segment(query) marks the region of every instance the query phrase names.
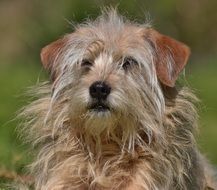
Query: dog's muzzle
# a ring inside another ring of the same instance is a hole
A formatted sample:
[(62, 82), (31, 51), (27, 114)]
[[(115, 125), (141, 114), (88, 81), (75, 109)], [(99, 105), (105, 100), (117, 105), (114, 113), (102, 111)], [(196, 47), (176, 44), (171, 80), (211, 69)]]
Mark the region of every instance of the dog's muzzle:
[(109, 106), (106, 104), (106, 100), (111, 91), (111, 87), (109, 85), (102, 81), (96, 81), (91, 85), (89, 89), (89, 93), (92, 99), (92, 102), (90, 106), (89, 105), (89, 109), (100, 112), (103, 111), (107, 111), (109, 110)]

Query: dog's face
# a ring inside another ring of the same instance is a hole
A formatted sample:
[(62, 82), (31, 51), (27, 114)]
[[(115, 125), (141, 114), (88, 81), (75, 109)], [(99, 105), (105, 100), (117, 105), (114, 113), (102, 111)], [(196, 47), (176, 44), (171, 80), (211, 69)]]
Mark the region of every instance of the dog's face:
[(147, 133), (152, 130), (150, 126), (154, 123), (160, 123), (162, 118), (165, 104), (164, 96), (161, 89), (161, 85), (173, 87), (178, 76), (186, 63), (189, 54), (189, 50), (185, 45), (159, 33), (152, 29), (146, 26), (141, 26), (134, 24), (126, 23), (118, 16), (113, 13), (100, 18), (94, 22), (78, 27), (74, 33), (69, 34), (45, 47), (42, 51), (41, 56), (44, 67), (50, 70), (53, 89), (52, 98), (56, 100), (67, 101), (67, 111), (75, 123), (78, 120), (85, 125), (87, 129), (91, 127), (90, 133), (100, 133), (106, 128), (110, 128), (120, 126), (130, 133), (134, 130), (133, 126), (137, 123)]

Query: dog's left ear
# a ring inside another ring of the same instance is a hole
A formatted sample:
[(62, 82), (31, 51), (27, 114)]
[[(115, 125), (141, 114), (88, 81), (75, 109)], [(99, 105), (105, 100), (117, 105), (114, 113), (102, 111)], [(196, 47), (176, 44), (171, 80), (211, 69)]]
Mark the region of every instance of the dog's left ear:
[(149, 29), (145, 30), (145, 39), (147, 39), (150, 43), (154, 50), (154, 59), (157, 75), (159, 80), (165, 85), (170, 87), (174, 87), (179, 74), (182, 70), (186, 64), (188, 60), (190, 54), (190, 50), (188, 46), (167, 36), (163, 35), (152, 29)]

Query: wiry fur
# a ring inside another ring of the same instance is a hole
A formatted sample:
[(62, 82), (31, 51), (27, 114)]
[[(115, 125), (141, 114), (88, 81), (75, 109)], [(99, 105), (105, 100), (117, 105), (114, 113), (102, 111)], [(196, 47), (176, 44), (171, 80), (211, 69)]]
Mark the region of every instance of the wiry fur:
[[(194, 104), (197, 98), (186, 88), (169, 88), (159, 82), (154, 62), (157, 52), (149, 41), (142, 38), (144, 30), (149, 29), (149, 25), (138, 25), (125, 20), (114, 11), (106, 12), (94, 22), (88, 22), (77, 27), (74, 33), (64, 36), (65, 43), (64, 47), (58, 49), (58, 53), (52, 61), (50, 68), (54, 83), (44, 83), (35, 88), (33, 94), (38, 98), (25, 108), (20, 115), (25, 119), (23, 133), (38, 151), (38, 155), (31, 167), (31, 171), (35, 179), (34, 189), (39, 190), (83, 190), (87, 189), (100, 190), (122, 189), (135, 190), (193, 190), (216, 189), (212, 177), (206, 163), (196, 147), (194, 135), (197, 128), (197, 114)], [(107, 101), (111, 109), (111, 112), (93, 112), (87, 109), (90, 103), (89, 86), (95, 81), (107, 81), (112, 89)], [(125, 57), (131, 56), (139, 63), (128, 71), (124, 71), (121, 66)], [(83, 58), (93, 60), (94, 64), (88, 72), (80, 67)], [(172, 74), (172, 68), (175, 63), (172, 56), (168, 56), (166, 62), (169, 70)]]

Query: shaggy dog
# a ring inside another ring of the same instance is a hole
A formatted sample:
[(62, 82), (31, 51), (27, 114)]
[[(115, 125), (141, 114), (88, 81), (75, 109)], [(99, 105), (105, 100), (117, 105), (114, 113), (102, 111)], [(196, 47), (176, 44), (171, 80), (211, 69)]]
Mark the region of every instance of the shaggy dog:
[(42, 49), (41, 58), (43, 65), (50, 73), (51, 81), (40, 85), (33, 92), (37, 99), (25, 108), (21, 114), (25, 120), (23, 133), (38, 151), (36, 158), (31, 167), (31, 171), (34, 178), (34, 189), (39, 190), (163, 190), (200, 190), (217, 189), (216, 185), (213, 179), (214, 174), (196, 146), (194, 134), (197, 129), (197, 114), (194, 104), (198, 101), (187, 87), (179, 87), (175, 86), (176, 79), (186, 64), (189, 56), (190, 50), (186, 45), (156, 31), (147, 24), (142, 25), (137, 23), (133, 23), (125, 19), (113, 9), (104, 13), (94, 21), (89, 21), (76, 27), (74, 32), (65, 36)]

